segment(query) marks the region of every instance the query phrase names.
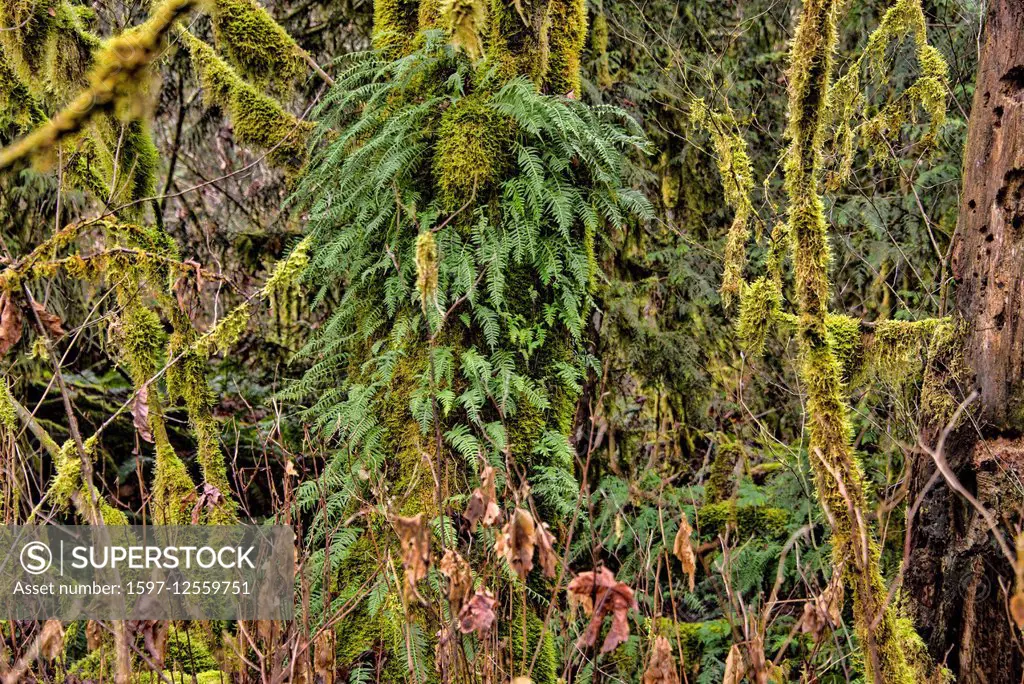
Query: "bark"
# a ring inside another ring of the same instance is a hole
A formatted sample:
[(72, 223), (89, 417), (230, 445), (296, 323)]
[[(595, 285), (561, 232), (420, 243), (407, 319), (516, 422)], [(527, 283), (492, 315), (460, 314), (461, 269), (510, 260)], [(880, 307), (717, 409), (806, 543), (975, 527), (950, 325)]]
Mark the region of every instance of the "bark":
[[(1010, 534), (1021, 510), (1024, 470), (1024, 261), (1024, 1), (994, 0), (989, 8), (968, 131), (960, 215), (953, 239), (952, 270), (957, 286), (955, 317), (963, 323), (962, 358), (969, 372), (960, 375), (947, 366), (946, 386), (957, 403), (975, 389), (979, 393), (968, 418), (948, 436), (944, 456), (963, 484), (1002, 522), (1003, 534)], [(907, 564), (906, 591), (916, 625), (935, 659), (948, 665), (960, 683), (1019, 683), (1023, 674), (1020, 634), (1008, 618), (1006, 589), (1013, 589), (1013, 573), (979, 512), (941, 482), (926, 492), (913, 529), (911, 555)], [(910, 501), (916, 500), (935, 468), (927, 455), (914, 464)], [(946, 421), (933, 417), (921, 436), (925, 442), (935, 446)]]

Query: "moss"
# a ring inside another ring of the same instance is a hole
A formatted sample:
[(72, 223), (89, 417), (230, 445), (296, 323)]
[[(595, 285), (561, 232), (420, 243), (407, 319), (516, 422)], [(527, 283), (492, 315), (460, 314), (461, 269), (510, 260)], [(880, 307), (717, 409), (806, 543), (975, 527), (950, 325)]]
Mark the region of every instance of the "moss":
[(484, 49), (482, 37), (487, 21), (487, 7), (486, 0), (441, 0), (439, 4), (432, 0), (421, 1), (420, 15), (420, 28), (431, 25), (431, 15), (436, 15), (433, 21), (440, 19), (443, 26), (448, 32), (453, 45), (463, 50), (472, 61), (478, 59), (483, 55)]
[(966, 337), (966, 328), (963, 322), (950, 321), (937, 326), (929, 343), (920, 399), (921, 414), (926, 425), (941, 428), (948, 424), (959, 406), (969, 393), (971, 374), (964, 357), (964, 341)]
[(252, 313), (251, 308), (248, 303), (244, 302), (230, 311), (218, 321), (214, 327), (197, 339), (193, 346), (196, 352), (203, 358), (207, 358), (215, 352), (226, 354), (238, 341), (248, 326)]
[(544, 78), (544, 88), (546, 92), (556, 95), (572, 94), (576, 97), (581, 96), (580, 73), (581, 54), (586, 42), (587, 25), (585, 0), (551, 0), (548, 6), (548, 16), (546, 20), (549, 30), (549, 54), (546, 72)]
[(782, 294), (779, 282), (771, 278), (760, 277), (752, 285), (742, 285), (737, 329), (737, 336), (744, 347), (751, 355), (758, 357), (763, 353), (768, 335), (775, 325), (781, 310)]
[(216, 42), (240, 75), (259, 87), (273, 86), (280, 91), (287, 92), (300, 82), (305, 72), (301, 50), (291, 37), (256, 0), (209, 0)]
[(724, 435), (719, 435), (716, 441), (716, 454), (711, 464), (708, 479), (705, 486), (705, 504), (715, 504), (734, 498), (736, 486), (733, 478), (737, 463), (742, 456), (742, 445)]
[(599, 87), (606, 90), (612, 87), (613, 83), (608, 52), (609, 34), (607, 19), (603, 11), (598, 11), (592, 20), (591, 33), (591, 47), (597, 62), (597, 82)]
[(165, 656), (165, 663), (168, 668), (182, 672), (189, 675), (218, 669), (218, 665), (207, 646), (204, 636), (193, 628), (186, 634), (189, 623), (171, 624), (168, 634)]
[(503, 81), (523, 75), (539, 85), (547, 69), (548, 57), (547, 35), (543, 27), (543, 6), (538, 0), (510, 3), (503, 0), (490, 0), (490, 38), (488, 46), (488, 58), (496, 70), (497, 77)]
[(18, 422), (17, 418), (17, 414), (6, 378), (0, 378), (0, 427), (12, 432), (16, 430)]
[(416, 283), (417, 290), (419, 291), (422, 309), (426, 312), (428, 304), (435, 296), (437, 288), (438, 268), (438, 254), (436, 241), (433, 232), (428, 230), (420, 233), (416, 242), (415, 261), (417, 278)]
[(724, 192), (726, 204), (734, 210), (734, 219), (727, 233), (722, 284), (720, 290), (723, 304), (727, 309), (740, 293), (746, 259), (746, 244), (750, 236), (749, 222), (754, 215), (750, 197), (753, 187), (753, 171), (744, 140), (734, 132), (735, 120), (730, 110), (720, 113), (711, 111), (701, 98), (691, 103), (691, 124), (708, 132), (714, 147)]
[(23, 134), (45, 121), (46, 117), (40, 102), (20, 79), (7, 62), (0, 49), (0, 132), (11, 128), (15, 134)]
[(789, 520), (789, 512), (783, 509), (760, 505), (738, 504), (734, 501), (728, 500), (700, 507), (697, 513), (697, 521), (702, 537), (713, 537), (724, 532), (727, 527), (734, 527), (738, 535), (744, 539), (754, 536), (776, 539), (783, 538), (787, 535), (787, 527)]
[(298, 119), (285, 111), (277, 101), (263, 94), (240, 77), (229, 65), (219, 58), (209, 45), (182, 28), (180, 35), (192, 58), (192, 63), (200, 78), (206, 101), (221, 108), (231, 119), (237, 139), (244, 144), (253, 145), (266, 151), (268, 161), (290, 173), (297, 173), (305, 163), (307, 155), (307, 139), (313, 129), (313, 124)]
[(172, 525), (190, 524), (192, 501), (195, 497), (195, 485), (186, 467), (168, 443), (160, 443), (156, 447), (155, 470), (150, 507), (154, 520), (159, 524)]
[(395, 59), (407, 53), (411, 50), (419, 22), (419, 3), (412, 0), (375, 0), (374, 5), (373, 46), (389, 59)]
[(440, 122), (433, 162), (433, 174), (447, 206), (454, 211), (475, 195), (482, 196), (499, 182), (510, 165), (509, 152), (511, 148), (513, 128), (512, 122), (495, 111), (488, 103), (485, 95), (474, 95), (458, 100), (444, 112)]
[[(529, 673), (533, 684), (554, 684), (559, 681), (558, 656), (551, 629), (543, 629), (543, 624), (540, 618), (531, 607), (527, 607), (525, 614), (525, 637), (526, 645), (524, 649), (524, 614), (521, 607), (513, 610), (511, 618), (505, 626), (509, 643), (509, 652), (513, 678), (525, 674), (536, 655), (536, 661), (533, 668)], [(543, 631), (543, 640), (540, 639)]]

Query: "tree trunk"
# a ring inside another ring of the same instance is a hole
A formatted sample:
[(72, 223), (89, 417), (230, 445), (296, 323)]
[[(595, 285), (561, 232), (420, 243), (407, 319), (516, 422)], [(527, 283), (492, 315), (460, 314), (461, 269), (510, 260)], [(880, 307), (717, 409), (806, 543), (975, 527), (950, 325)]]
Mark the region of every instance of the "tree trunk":
[[(1001, 533), (1010, 537), (1024, 501), (1024, 340), (1024, 3), (1020, 0), (993, 0), (989, 8), (969, 125), (959, 221), (953, 239), (952, 270), (957, 283), (954, 318), (958, 330), (952, 352), (941, 350), (930, 371), (944, 376), (940, 382), (949, 393), (946, 408), (955, 407), (974, 389), (979, 395), (964, 421), (949, 433), (943, 455), (964, 486), (1000, 521)], [(1022, 681), (1022, 643), (1008, 616), (1006, 590), (1013, 591), (1013, 572), (980, 513), (940, 480), (924, 494), (914, 525), (905, 589), (916, 624), (935, 659), (946, 664), (960, 683), (1018, 683)], [(923, 455), (914, 465), (910, 502), (917, 500), (935, 469), (932, 459)], [(935, 446), (952, 413), (948, 410), (927, 415), (922, 440)], [(924, 400), (925, 408), (943, 403)]]

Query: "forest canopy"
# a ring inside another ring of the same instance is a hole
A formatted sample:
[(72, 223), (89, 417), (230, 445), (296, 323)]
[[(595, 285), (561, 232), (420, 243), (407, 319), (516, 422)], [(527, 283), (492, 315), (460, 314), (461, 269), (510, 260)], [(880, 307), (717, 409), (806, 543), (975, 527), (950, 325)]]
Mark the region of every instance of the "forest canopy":
[(156, 0), (150, 3), (0, 0), (0, 512), (4, 525), (288, 525), (294, 532), (294, 620), (0, 620), (0, 678), (5, 682), (509, 682), (513, 684), (870, 682), (877, 683), (1019, 682), (1024, 675), (1024, 457), (1024, 8), (1008, 0), (751, 0), (747, 2), (572, 0)]

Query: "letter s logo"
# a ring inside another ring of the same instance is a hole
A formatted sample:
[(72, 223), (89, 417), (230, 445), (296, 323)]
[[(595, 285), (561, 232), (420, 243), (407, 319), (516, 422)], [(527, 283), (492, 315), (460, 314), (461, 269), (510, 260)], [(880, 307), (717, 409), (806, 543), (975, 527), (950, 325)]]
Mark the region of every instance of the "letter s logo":
[(46, 571), (52, 565), (52, 555), (50, 549), (45, 543), (38, 541), (33, 541), (26, 544), (22, 549), (20, 557), (21, 564), (25, 571), (33, 575), (38, 575)]

